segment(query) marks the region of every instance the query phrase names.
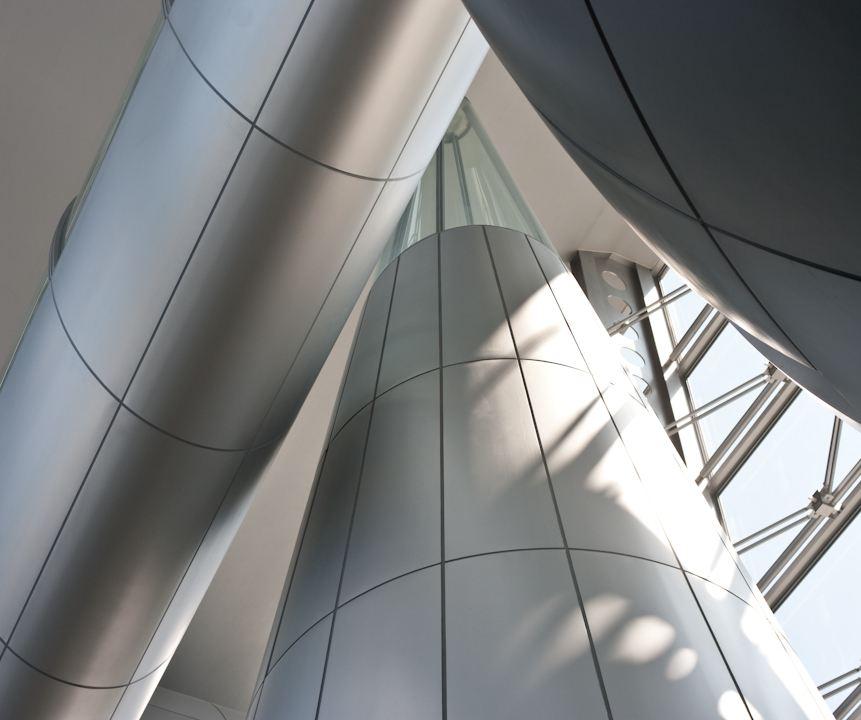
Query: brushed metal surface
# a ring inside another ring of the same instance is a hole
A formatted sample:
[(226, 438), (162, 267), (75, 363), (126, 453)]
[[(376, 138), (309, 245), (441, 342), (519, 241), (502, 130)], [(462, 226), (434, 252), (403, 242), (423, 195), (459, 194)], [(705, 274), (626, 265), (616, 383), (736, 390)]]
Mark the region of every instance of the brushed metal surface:
[(290, 427), (331, 348), (344, 325), (379, 259), (380, 253), (380, 239), (390, 236), (419, 179), (415, 177), (406, 180), (386, 182), (377, 202), (339, 271), (338, 275), (299, 351), (269, 412), (254, 441), (255, 446), (268, 442), (282, 435), (286, 428)]
[(525, 235), (504, 228), (486, 227), (485, 230), (505, 303), (518, 352), (521, 359), (533, 359), (559, 363), (583, 370), (587, 369), (585, 363), (543, 274), (535, 259)]
[(349, 717), (358, 720), (374, 720), (378, 718), (412, 718), (416, 720), (438, 720), (442, 712), (441, 646), (440, 641), (441, 609), (440, 570), (436, 567), (414, 573), (388, 583), (340, 608), (335, 619), (327, 670), (319, 711), (320, 720), (338, 720)]
[(265, 474), (268, 466), (278, 449), (277, 442), (245, 454), (218, 508), (196, 550), (192, 561), (185, 572), (133, 676), (133, 682), (138, 681), (159, 669), (164, 670), (180, 642), (234, 538), (252, 502), (258, 483)]
[(690, 581), (698, 601), (715, 633), (716, 639), (731, 668), (747, 701), (764, 717), (777, 717), (789, 720), (821, 720), (831, 715), (820, 695), (804, 682), (769, 621), (760, 612), (738, 598), (697, 577), (691, 577)]
[(72, 720), (84, 720), (88, 718), (102, 717), (109, 718), (120, 699), (124, 688), (98, 689), (76, 687), (50, 678), (28, 666), (8, 650), (0, 660), (0, 717), (12, 719), (43, 720), (56, 720), (60, 718)]
[[(798, 258), (861, 275), (861, 249), (856, 241), (861, 212), (853, 198), (857, 182), (858, 141), (855, 122), (861, 103), (855, 89), (861, 61), (854, 50), (859, 18), (855, 12), (826, 17), (805, 6), (788, 18), (776, 7), (739, 6), (727, 14), (715, 8), (675, 7), (669, 17), (658, 5), (647, 8), (626, 0), (596, 0), (595, 9), (633, 93), (678, 178), (701, 215), (714, 226)], [(710, 29), (695, 41), (686, 30), (693, 22)], [(706, 94), (710, 100), (703, 105), (690, 100)], [(809, 157), (822, 171), (810, 172)], [(620, 164), (613, 168), (625, 175), (627, 168)], [(729, 42), (740, 52), (725, 52)], [(755, 77), (748, 71), (756, 63)]]
[(344, 385), (337, 409), (333, 432), (337, 434), (342, 426), (361, 408), (368, 404), (373, 398), (377, 379), (397, 267), (397, 263), (391, 263), (375, 282), (367, 299), (356, 341), (351, 356)]
[(443, 408), (446, 558), (450, 559), (482, 553), (538, 547), (562, 547), (563, 543), (522, 377), (516, 360), (489, 360), (444, 368), (443, 380)]
[(331, 616), (322, 620), (305, 633), (277, 662), (266, 677), (261, 693), (258, 712), (262, 718), (269, 717), (314, 718), (316, 714), (329, 642), (331, 626)]
[(43, 672), (83, 686), (110, 686), (128, 683), (223, 500), (242, 461), (243, 454), (203, 450), (168, 437), (121, 409), (115, 420), (24, 611), (10, 645), (23, 658)]
[(205, 12), (201, 12), (201, 5), (194, 0), (175, 0), (170, 9), (169, 20), (188, 55), (203, 75), (225, 99), (250, 119), (254, 119), (299, 29), (311, 1), (305, 0), (285, 2), (277, 0), (259, 0), (238, 3), (234, 0), (207, 0)]
[(591, 376), (585, 373), (549, 363), (524, 361), (523, 370), (569, 547), (601, 550), (636, 555), (673, 565), (677, 563), (650, 500)]
[(53, 277), (59, 310), (76, 346), (98, 377), (117, 395), (122, 397), (138, 364), (251, 126), (223, 103), (192, 68), (169, 28), (164, 28), (137, 85), (67, 243)]
[(444, 365), (486, 358), (516, 358), (514, 348), (482, 228), (466, 226), (447, 231), (440, 236), (440, 246), (443, 348), (443, 361)]
[(382, 184), (344, 175), (303, 159), (255, 130), (248, 143), (142, 363), (125, 403), (153, 424), (191, 442), (218, 448), (248, 448), (251, 443), (337, 276), (341, 259), (348, 254), (382, 189)]
[(446, 650), (448, 717), (454, 720), (469, 720), (480, 717), (519, 718), (604, 720), (607, 716), (591, 653), (584, 623), (564, 551), (560, 550), (537, 550), (525, 552), (509, 552), (460, 560), (446, 564)]
[(434, 237), (422, 242), (400, 256), (399, 265), (380, 370), (378, 394), (385, 392), (397, 384), (422, 373), (438, 367), (440, 362), (439, 297), (438, 243)]
[(134, 682), (126, 687), (120, 700), (110, 720), (151, 720), (146, 716), (150, 714), (146, 709), (150, 700), (158, 685), (167, 667), (166, 662), (162, 667), (144, 678)]
[(745, 599), (751, 592), (736, 563), (737, 558), (727, 537), (719, 527), (714, 515), (700, 492), (687, 476), (682, 464), (663, 429), (645, 409), (611, 386), (607, 385), (599, 387), (623, 443), (654, 506), (670, 542), (684, 569), (705, 578)]
[[(134, 716), (183, 632), (239, 522), (272, 447), (290, 425), (419, 178), (422, 160), (416, 160), (414, 177), (385, 181), (421, 117), (431, 135), (441, 136), (449, 122), (444, 110), (461, 99), (444, 96), (473, 77), (482, 40), (451, 59), (469, 19), (458, 0), (351, 0), (348, 4), (320, 0), (293, 47), (297, 49), (267, 117), (278, 125), (280, 111), (303, 127), (337, 159), (361, 164), (360, 173), (341, 172), (265, 136), (228, 104), (232, 97), (246, 114), (254, 109), (291, 43), (300, 3), (257, 5), (254, 18), (225, 3), (203, 9), (181, 2), (174, 17), (202, 65), (195, 69), (170, 26), (163, 30), (129, 101), (54, 275), (57, 301), (73, 342), (98, 379), (126, 402), (99, 450), (114, 403), (66, 346), (56, 354), (40, 393), (23, 381), (16, 390), (29, 394), (30, 415), (18, 411), (12, 391), (0, 393), (0, 417), (20, 424), (8, 439), (8, 466), (58, 470), (36, 488), (52, 490), (51, 499), (18, 497), (11, 529), (28, 524), (37, 535), (11, 568), (15, 590), (27, 594), (68, 511), (67, 520), (10, 642), (38, 670), (81, 685), (118, 686), (140, 678), (123, 699), (122, 713)], [(287, 600), (290, 618), (314, 615), (322, 590), (309, 600), (298, 593)], [(9, 687), (5, 702), (24, 718), (39, 714), (39, 700), (28, 701)], [(21, 418), (58, 431), (45, 455)], [(17, 618), (24, 600), (16, 595), (0, 615), (0, 625)], [(111, 711), (93, 708), (87, 717), (107, 719)], [(80, 465), (93, 466), (83, 487)], [(65, 450), (67, 439), (80, 447), (81, 455)], [(74, 372), (61, 366), (71, 358), (80, 364)], [(295, 103), (307, 91), (314, 102)], [(379, 181), (354, 176), (379, 173)]]
[(384, 394), (375, 401), (339, 602), (344, 603), (357, 595), (393, 578), (440, 561), (440, 395), (439, 372), (435, 371), (407, 381)]
[[(342, 171), (373, 178), (388, 178), (470, 17), (458, 0), (316, 0), (279, 74), (258, 121), (261, 128), (290, 147), (318, 161)], [(438, 142), (450, 118), (439, 117), (432, 137)], [(403, 176), (423, 170), (420, 155)], [(291, 112), (301, 106), (302, 112)]]
[(451, 121), (488, 51), (487, 44), (474, 22), (470, 21), (464, 30), (406, 143), (391, 173), (392, 177), (403, 177), (419, 171), (427, 166), (442, 138), (439, 129), (445, 122), (445, 118)]
[(613, 718), (649, 719), (693, 717), (711, 720), (724, 720), (728, 717), (743, 717), (744, 707), (736, 692), (732, 678), (696, 602), (680, 570), (649, 561), (605, 553), (572, 551), (572, 560), (580, 587), (587, 619), (590, 624)]
[[(686, 279), (696, 292), (730, 319), (753, 335), (801, 363), (810, 364), (794, 342), (774, 320), (769, 310), (741, 279), (737, 271), (697, 220), (669, 209), (641, 191), (626, 183), (563, 141), (565, 147), (591, 181), (616, 209), (624, 208), (624, 216), (641, 237), (669, 264)], [(685, 238), (686, 242), (678, 242), (675, 238)]]
[(38, 308), (0, 393), (0, 557), (0, 640), (8, 639), (73, 500), (88, 471), (92, 459), (119, 405), (88, 371), (68, 341), (56, 313), (49, 287)]
[[(853, 407), (856, 414), (861, 414), (861, 387), (858, 383), (855, 365), (845, 359), (855, 357), (861, 349), (859, 333), (854, 331), (861, 315), (861, 284), (856, 280), (838, 276), (753, 247), (715, 231), (716, 240), (752, 290), (771, 311), (776, 321), (790, 337), (797, 338), (800, 347), (819, 375), (829, 381)], [(799, 379), (801, 386), (807, 386), (802, 375)], [(802, 295), (797, 289), (802, 286), (807, 289)]]
[(289, 589), (282, 615), (275, 620), (279, 627), (274, 646), (273, 658), (279, 658), (298, 637), (319, 620), (334, 610), (344, 559), (356, 492), (370, 416), (370, 408), (366, 408), (355, 416), (329, 446), (318, 483), (311, 497), (312, 506), (307, 526), (303, 536), (297, 541), (298, 555), (293, 575), (288, 578)]
[(583, 291), (557, 255), (537, 240), (530, 239), (530, 243), (568, 325), (570, 327), (590, 373), (597, 377), (605, 379), (631, 396), (638, 402), (642, 403), (629, 375), (625, 371), (618, 350), (611, 345), (605, 328), (601, 323)]

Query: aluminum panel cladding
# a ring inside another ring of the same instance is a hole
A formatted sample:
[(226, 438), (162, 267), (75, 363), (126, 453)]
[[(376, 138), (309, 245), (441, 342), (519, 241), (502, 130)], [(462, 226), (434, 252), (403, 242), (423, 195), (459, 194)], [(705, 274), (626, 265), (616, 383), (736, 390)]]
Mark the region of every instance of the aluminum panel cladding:
[[(858, 136), (856, 119), (861, 111), (861, 97), (856, 91), (861, 59), (855, 50), (860, 18), (854, 9), (830, 15), (803, 4), (787, 18), (780, 6), (741, 3), (728, 12), (714, 6), (676, 5), (597, 0), (592, 4), (627, 83), (671, 167), (701, 216), (712, 225), (788, 255), (861, 275), (861, 249), (857, 240), (861, 209), (856, 201), (858, 184)], [(614, 165), (616, 171), (626, 175), (626, 166)], [(689, 32), (696, 25), (704, 32)]]
[[(338, 275), (338, 271), (353, 246), (383, 188), (384, 184), (339, 173), (306, 159), (255, 131), (251, 136), (133, 382), (125, 403), (149, 422), (185, 440), (210, 447), (249, 448)], [(331, 338), (320, 360), (321, 366), (335, 338)]]
[(251, 126), (226, 106), (191, 66), (169, 28), (165, 25), (131, 98), (52, 277), (59, 310), (74, 343), (96, 375), (118, 396), (123, 395), (246, 138)]
[(395, 577), (440, 562), (440, 375), (435, 371), (406, 381), (379, 397), (375, 401), (340, 594), (341, 603)]
[(484, 227), (517, 348), (520, 359), (544, 360), (558, 363), (586, 371), (586, 365), (524, 234), (501, 228)]
[[(797, 262), (757, 248), (715, 231), (716, 239), (740, 274), (766, 306), (770, 308), (775, 320), (798, 343), (817, 371), (834, 385), (855, 410), (856, 423), (861, 416), (861, 384), (858, 380), (857, 366), (845, 359), (857, 357), (861, 348), (861, 340), (857, 331), (861, 317), (861, 285), (858, 281)], [(800, 287), (806, 288), (804, 293), (797, 292)]]
[(119, 404), (96, 380), (73, 349), (61, 325), (48, 286), (0, 392), (0, 557), (0, 640), (8, 639), (69, 509), (117, 409)]
[(115, 686), (129, 682), (226, 495), (245, 453), (207, 450), (171, 438), (121, 409), (109, 432), (39, 578), (9, 645), (15, 652), (38, 670), (71, 683), (90, 686)]
[[(601, 552), (572, 551), (572, 558), (613, 718), (625, 719), (701, 718), (707, 720), (747, 717), (742, 701), (706, 622), (680, 570), (649, 561)], [(726, 710), (741, 709), (737, 715)]]
[[(259, 119), (260, 128), (290, 147), (333, 168), (367, 177), (388, 178), (470, 18), (459, 0), (315, 0), (274, 85)], [(403, 167), (401, 177), (422, 171), (430, 157), (416, 156), (413, 168)], [(440, 139), (450, 118), (439, 117), (435, 141)], [(303, 112), (293, 112), (299, 106)]]
[(339, 609), (334, 624), (325, 682), (319, 708), (319, 720), (375, 720), (379, 718), (410, 718), (414, 720), (438, 720), (442, 715), (441, 580), (440, 568), (436, 567), (419, 571), (394, 580), (348, 603)]
[(76, 720), (90, 718), (110, 717), (121, 698), (124, 688), (86, 688), (68, 684), (49, 677), (28, 665), (7, 649), (0, 660), (0, 717), (11, 720), (55, 720), (59, 718)]
[(272, 441), (281, 436), (286, 428), (291, 426), (333, 345), (337, 339), (380, 257), (380, 240), (390, 236), (418, 182), (419, 176), (400, 181), (388, 181), (353, 247), (339, 272), (338, 276), (296, 358), (254, 442), (255, 447)]
[(195, 0), (174, 0), (168, 18), (185, 50), (201, 73), (224, 98), (249, 119), (255, 118), (302, 23), (311, 1), (256, 0), (238, 3), (234, 0), (209, 0), (203, 5)]
[(272, 657), (277, 659), (309, 628), (335, 609), (358, 482), (369, 425), (370, 407), (357, 414), (331, 442), (324, 460), (322, 470), (310, 500), (311, 506), (307, 524), (298, 542), (298, 554), (292, 576), (288, 578), (288, 593), (282, 614), (276, 621), (278, 628)]
[(440, 278), (442, 303), (443, 365), (490, 358), (517, 358), (482, 227), (466, 226), (446, 231), (440, 238)]
[(397, 263), (391, 263), (376, 280), (368, 295), (357, 336), (352, 352), (333, 427), (333, 433), (338, 433), (343, 425), (359, 411), (374, 399), (382, 352), (391, 304), (393, 287), (397, 270)]
[(788, 720), (821, 720), (830, 716), (817, 691), (800, 675), (770, 622), (761, 612), (730, 593), (698, 577), (690, 577), (690, 582), (718, 643), (749, 705), (763, 717), (773, 717)]
[(528, 548), (562, 547), (562, 538), (520, 369), (516, 360), (490, 360), (482, 362), (461, 364), (445, 368), (443, 378), (443, 408), (446, 559), (491, 552)]
[(438, 367), (440, 361), (439, 300), (438, 239), (434, 237), (417, 245), (415, 249), (400, 256), (398, 262), (397, 275), (389, 318), (378, 386), (378, 395), (401, 382)]
[(327, 616), (294, 642), (282, 656), (274, 659), (274, 664), (264, 680), (258, 711), (261, 718), (274, 717), (305, 718), (309, 720), (315, 717), (319, 699), (331, 630), (332, 616)]
[(810, 365), (806, 358), (786, 335), (740, 277), (725, 255), (697, 220), (661, 204), (652, 197), (623, 181), (583, 154), (557, 133), (556, 137), (595, 186), (659, 256), (679, 273), (700, 296), (745, 330), (802, 364)]
[[(126, 686), (122, 696), (113, 713), (110, 720), (149, 720), (144, 714), (150, 701), (160, 682), (167, 667), (166, 661), (158, 669), (145, 677)], [(224, 720), (220, 716), (217, 720)], [(176, 720), (174, 717), (169, 720)]]
[(749, 596), (750, 590), (736, 563), (735, 557), (729, 550), (730, 545), (701, 493), (689, 478), (668, 437), (652, 414), (610, 385), (600, 387), (602, 395), (628, 453), (657, 512), (668, 538), (684, 569), (705, 578), (745, 599)]
[(523, 361), (523, 370), (542, 445), (569, 547), (591, 549), (635, 555), (672, 565), (678, 565), (649, 498), (592, 378), (588, 374), (550, 363)]
[(476, 718), (535, 718), (541, 720), (604, 720), (608, 717), (591, 653), (589, 640), (564, 550), (534, 550), (483, 555), (446, 564), (446, 623), (447, 717), (453, 720), (472, 720)]
[(617, 171), (624, 169), (630, 181), (670, 205), (680, 208), (686, 207), (685, 198), (666, 169), (634, 109), (590, 14), (593, 3), (543, 2), (538, 4), (522, 0), (501, 5), (493, 0), (467, 0), (465, 4), (502, 63), (550, 127), (572, 138), (591, 155)]
[(279, 446), (275, 442), (264, 447), (247, 452), (203, 538), (147, 648), (132, 679), (134, 683), (141, 681), (159, 668), (165, 669), (195, 614), (239, 528), (251, 504), (258, 482), (264, 475)]
[(618, 350), (612, 346), (606, 331), (584, 293), (557, 255), (537, 240), (530, 238), (530, 244), (563, 314), (567, 323), (570, 327), (590, 373), (596, 377), (605, 379), (638, 401), (642, 402), (629, 376), (624, 370)]

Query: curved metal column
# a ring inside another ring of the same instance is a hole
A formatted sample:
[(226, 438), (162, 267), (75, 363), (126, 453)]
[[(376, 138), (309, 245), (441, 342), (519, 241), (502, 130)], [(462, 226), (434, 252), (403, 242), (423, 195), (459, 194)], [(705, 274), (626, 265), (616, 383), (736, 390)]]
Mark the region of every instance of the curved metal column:
[(458, 0), (266, 0), (238, 10), (234, 2), (175, 1), (67, 236), (47, 287), (0, 394), (0, 718), (139, 718), (250, 503), (255, 484), (289, 428), (487, 49)]
[(407, 717), (431, 720), (506, 717), (572, 718), (825, 718), (829, 714), (697, 490), (688, 479), (666, 434), (622, 372), (608, 366), (609, 340), (573, 278), (550, 248), (520, 233), (495, 227), (461, 227), (428, 237), (405, 251), (379, 276), (369, 296), (334, 423), (249, 720)]

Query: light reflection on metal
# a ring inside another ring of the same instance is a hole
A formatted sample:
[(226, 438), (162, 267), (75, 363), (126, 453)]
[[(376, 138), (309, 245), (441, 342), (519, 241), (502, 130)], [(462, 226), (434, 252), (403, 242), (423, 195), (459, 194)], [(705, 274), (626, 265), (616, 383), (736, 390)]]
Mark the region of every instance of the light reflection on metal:
[[(691, 373), (726, 326), (726, 319), (707, 305), (669, 352), (664, 350), (662, 359), (665, 378), (669, 378), (675, 373), (685, 392), (690, 412), (665, 426), (670, 435), (690, 426), (696, 431), (706, 461), (695, 480), (723, 523), (720, 496), (800, 393), (800, 388), (772, 366), (764, 377), (758, 376), (699, 408), (693, 403), (687, 383)], [(861, 511), (861, 461), (833, 488), (843, 423), (839, 417), (834, 418), (822, 486), (811, 495), (809, 504), (734, 543), (734, 548), (741, 555), (802, 526), (757, 584), (770, 608), (776, 611), (800, 584)], [(762, 389), (716, 450), (708, 456), (698, 422), (719, 408), (762, 385)], [(861, 671), (861, 666), (819, 686), (826, 699), (854, 688), (834, 712), (835, 720), (861, 720), (861, 678), (847, 680)], [(673, 338), (671, 317), (665, 312), (663, 317)], [(677, 288), (666, 296), (671, 302), (681, 289)]]

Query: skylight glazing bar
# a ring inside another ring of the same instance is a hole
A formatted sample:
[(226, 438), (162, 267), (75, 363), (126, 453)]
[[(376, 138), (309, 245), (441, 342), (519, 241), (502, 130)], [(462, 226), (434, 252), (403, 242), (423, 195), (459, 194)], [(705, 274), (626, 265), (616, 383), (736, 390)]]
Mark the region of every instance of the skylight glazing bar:
[(681, 355), (700, 329), (706, 322), (714, 310), (712, 306), (707, 304), (700, 313), (682, 337), (676, 344), (664, 364), (663, 369), (666, 372), (669, 368)]
[(823, 694), (823, 698), (827, 699), (849, 688), (856, 686), (861, 683), (861, 679), (855, 679), (830, 691), (827, 693)]
[[(747, 543), (756, 539), (775, 528), (806, 513), (810, 508), (808, 505), (775, 522), (768, 526), (734, 543), (734, 547), (737, 549)], [(783, 528), (784, 532), (787, 528)]]
[[(855, 707), (861, 700), (861, 684), (838, 706), (834, 713), (835, 720), (857, 720), (861, 719), (861, 707), (852, 712)], [(849, 715), (850, 711), (853, 714)]]
[(830, 444), (825, 477), (823, 484), (823, 492), (830, 492), (832, 488), (836, 464), (842, 430), (842, 418), (835, 416)]
[(759, 411), (768, 401), (779, 385), (779, 381), (784, 380), (785, 376), (775, 369), (770, 381), (762, 390), (721, 444), (709, 458), (696, 479), (697, 483), (709, 476), (743, 433)]
[(754, 377), (702, 406), (694, 409), (691, 413), (668, 424), (665, 428), (669, 434), (675, 433), (697, 420), (705, 417), (763, 385), (769, 381), (767, 372)]
[(793, 383), (786, 383), (781, 388), (770, 404), (754, 422), (725, 460), (715, 472), (709, 482), (710, 491), (717, 496), (724, 489), (758, 446), (762, 440), (791, 404), (800, 393), (800, 388)]
[[(808, 524), (817, 519), (817, 526), (828, 520), (823, 528), (806, 544), (798, 545), (795, 541), (782, 555), (758, 584), (761, 589), (767, 587), (766, 579), (775, 575), (774, 583), (764, 594), (769, 606), (774, 610), (778, 609), (797, 585), (801, 582), (857, 515), (861, 509), (861, 484), (857, 484), (850, 492), (838, 513), (831, 518), (813, 517)], [(840, 485), (834, 494), (832, 502), (838, 502), (841, 498), (842, 491), (853, 485), (861, 475), (861, 461), (859, 461)], [(778, 578), (773, 570), (781, 560), (791, 558), (800, 547), (798, 554)], [(789, 549), (795, 546), (795, 551), (790, 554)]]
[(666, 296), (653, 303), (639, 311), (615, 323), (608, 328), (608, 334), (612, 336), (622, 332), (629, 327), (640, 322), (659, 310), (693, 291), (688, 286), (683, 286), (673, 291)]
[(678, 361), (679, 373), (682, 377), (687, 377), (706, 353), (721, 332), (729, 324), (724, 316), (717, 312), (699, 336), (692, 344), (690, 350)]
[(792, 529), (806, 522), (807, 518), (802, 518), (792, 523), (743, 548), (737, 550), (738, 554), (740, 555), (755, 548)]
[(817, 689), (822, 692), (833, 685), (861, 672), (861, 665), (828, 681), (818, 686)]

